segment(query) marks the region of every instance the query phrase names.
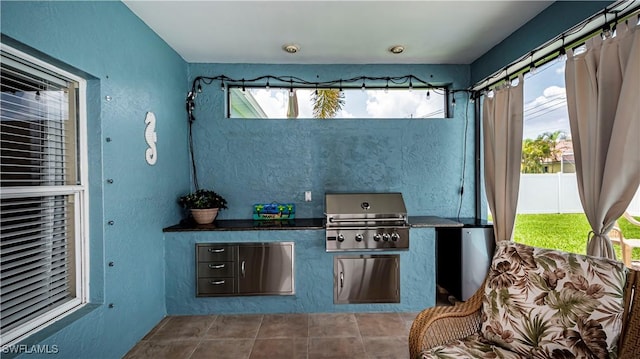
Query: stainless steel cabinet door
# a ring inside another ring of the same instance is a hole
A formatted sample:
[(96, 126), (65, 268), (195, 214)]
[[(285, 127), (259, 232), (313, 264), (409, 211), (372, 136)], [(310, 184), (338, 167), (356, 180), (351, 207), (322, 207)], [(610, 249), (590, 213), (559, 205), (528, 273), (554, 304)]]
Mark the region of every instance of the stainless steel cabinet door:
[(293, 261), (294, 246), (294, 242), (273, 242), (275, 243), (245, 244), (238, 244), (238, 293), (241, 295), (278, 295), (276, 294), (289, 295), (294, 294), (294, 259)]
[(334, 256), (334, 304), (358, 303), (400, 303), (399, 255), (377, 255), (363, 256)]

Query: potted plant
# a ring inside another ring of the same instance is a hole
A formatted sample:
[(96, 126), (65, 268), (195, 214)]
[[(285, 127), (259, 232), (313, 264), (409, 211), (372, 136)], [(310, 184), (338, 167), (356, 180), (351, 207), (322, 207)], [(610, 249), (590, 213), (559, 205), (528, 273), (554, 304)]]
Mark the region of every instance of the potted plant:
[(183, 208), (189, 209), (196, 223), (201, 224), (208, 224), (213, 222), (217, 215), (220, 209), (227, 209), (227, 201), (222, 196), (211, 190), (200, 189), (196, 191), (180, 197), (178, 201)]

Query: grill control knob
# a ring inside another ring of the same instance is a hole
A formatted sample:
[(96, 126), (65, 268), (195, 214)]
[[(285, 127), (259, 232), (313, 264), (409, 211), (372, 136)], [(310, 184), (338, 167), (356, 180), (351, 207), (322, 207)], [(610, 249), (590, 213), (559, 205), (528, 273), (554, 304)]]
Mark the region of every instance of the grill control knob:
[(391, 240), (394, 241), (398, 241), (400, 237), (400, 235), (396, 232), (394, 232), (391, 236)]
[(378, 234), (375, 234), (373, 238), (375, 241), (379, 241), (382, 240), (382, 235), (380, 233), (376, 233)]
[(339, 242), (343, 242), (345, 238), (343, 234), (339, 234), (337, 239)]
[(391, 236), (387, 233), (384, 233), (383, 236), (383, 240), (385, 241), (389, 241)]
[(363, 240), (364, 236), (361, 234), (356, 234), (355, 239), (357, 242), (361, 242)]

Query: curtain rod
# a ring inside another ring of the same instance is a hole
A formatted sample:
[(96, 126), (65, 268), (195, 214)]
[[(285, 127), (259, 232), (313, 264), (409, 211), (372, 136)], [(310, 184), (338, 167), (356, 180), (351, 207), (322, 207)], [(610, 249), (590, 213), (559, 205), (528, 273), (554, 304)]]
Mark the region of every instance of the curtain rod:
[[(640, 0), (626, 1), (622, 0), (605, 8), (524, 55), (473, 85), (470, 90), (480, 92), (530, 71), (531, 67), (537, 67), (550, 61), (565, 53), (565, 49), (570, 48), (575, 48), (583, 44), (589, 39), (601, 33), (606, 29), (611, 29), (612, 25), (626, 21), (637, 14), (640, 15)], [(612, 16), (614, 19), (607, 19)]]

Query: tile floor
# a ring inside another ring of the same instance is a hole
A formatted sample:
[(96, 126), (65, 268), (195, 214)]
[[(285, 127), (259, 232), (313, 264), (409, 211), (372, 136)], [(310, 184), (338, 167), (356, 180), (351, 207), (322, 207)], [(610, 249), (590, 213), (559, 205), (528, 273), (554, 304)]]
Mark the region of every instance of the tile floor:
[(200, 316), (171, 316), (164, 319), (154, 328), (126, 355), (124, 359), (145, 358), (170, 358), (255, 359), (259, 358), (280, 359), (298, 359), (333, 358), (337, 359), (362, 358), (386, 358), (391, 359), (408, 358), (408, 334), (413, 320), (418, 313), (324, 313), (317, 314), (218, 315)]

